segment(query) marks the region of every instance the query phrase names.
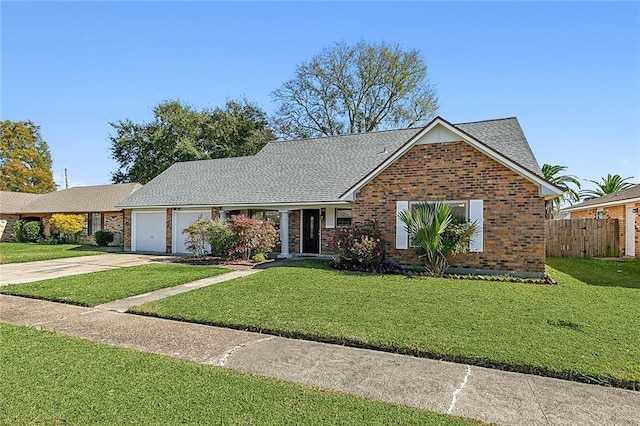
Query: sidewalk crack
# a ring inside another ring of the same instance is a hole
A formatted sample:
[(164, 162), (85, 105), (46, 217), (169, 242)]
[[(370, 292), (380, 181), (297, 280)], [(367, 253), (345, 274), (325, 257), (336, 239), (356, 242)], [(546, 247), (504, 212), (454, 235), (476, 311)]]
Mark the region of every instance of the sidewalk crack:
[(216, 360), (211, 360), (208, 364), (214, 364), (214, 363), (218, 366), (224, 366), (229, 357), (242, 348), (246, 346), (261, 342), (271, 340), (277, 336), (270, 336), (268, 337), (243, 343), (240, 344), (226, 351), (221, 357)]
[(530, 379), (529, 377), (525, 377), (526, 382), (530, 389), (535, 401), (539, 408), (545, 420), (547, 425), (551, 425), (551, 423), (548, 418), (542, 406), (541, 405), (539, 400), (535, 393), (535, 392), (531, 384)]
[(71, 318), (94, 313), (101, 311), (98, 309), (92, 309), (92, 310), (70, 315), (60, 317), (60, 318), (53, 320), (46, 321), (33, 323), (28, 325), (29, 327), (37, 329), (42, 330), (45, 325), (58, 322), (61, 322)]
[(462, 382), (458, 388), (453, 392), (451, 402), (449, 407), (446, 413), (450, 414), (452, 413), (457, 401), (457, 397), (462, 390), (466, 385), (471, 374), (471, 366), (467, 364), (467, 370)]

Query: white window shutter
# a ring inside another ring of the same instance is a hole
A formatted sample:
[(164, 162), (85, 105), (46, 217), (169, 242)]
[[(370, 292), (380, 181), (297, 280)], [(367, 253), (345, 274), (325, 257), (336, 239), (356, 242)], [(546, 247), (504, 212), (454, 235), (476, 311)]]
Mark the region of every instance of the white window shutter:
[(335, 226), (335, 208), (331, 207), (327, 207), (326, 210), (325, 225), (327, 229), (334, 228)]
[(403, 211), (409, 209), (409, 201), (396, 201), (396, 249), (408, 249), (409, 244), (408, 243), (409, 238), (408, 233), (406, 229), (405, 224), (400, 218), (399, 214)]
[(472, 236), (470, 240), (470, 247), (469, 245), (470, 252), (483, 252), (483, 200), (470, 200), (469, 205), (469, 220), (471, 223), (476, 222), (477, 229)]

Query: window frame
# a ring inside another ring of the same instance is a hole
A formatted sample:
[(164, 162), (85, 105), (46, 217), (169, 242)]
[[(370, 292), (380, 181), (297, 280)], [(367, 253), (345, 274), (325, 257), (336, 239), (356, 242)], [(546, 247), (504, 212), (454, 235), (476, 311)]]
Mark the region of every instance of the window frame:
[[(335, 208), (334, 217), (335, 223), (335, 227), (351, 227), (353, 223), (353, 213), (351, 208)], [(338, 212), (341, 211), (349, 211), (351, 215), (347, 218), (344, 217), (340, 218)], [(346, 219), (348, 220), (348, 224), (346, 224), (340, 223), (341, 220), (345, 220)]]

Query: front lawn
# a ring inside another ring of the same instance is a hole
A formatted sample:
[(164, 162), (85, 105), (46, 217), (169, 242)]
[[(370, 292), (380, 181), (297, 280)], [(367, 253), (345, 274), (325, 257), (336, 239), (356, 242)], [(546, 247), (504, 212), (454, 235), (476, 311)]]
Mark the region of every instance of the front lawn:
[(325, 262), (299, 261), (268, 269), (262, 273), (194, 291), (136, 307), (132, 311), (144, 314), (303, 338), (361, 346), (583, 381), (631, 387), (640, 385), (640, 336), (640, 262), (606, 262), (598, 260), (549, 259), (548, 272), (558, 281), (558, 285), (545, 285), (428, 278), (407, 278), (402, 276), (349, 273), (330, 269)]
[(468, 420), (316, 389), (156, 355), (118, 348), (27, 328), (0, 324), (0, 402), (0, 424), (14, 425), (19, 424), (120, 424), (161, 425), (184, 424), (386, 424), (455, 425), (478, 424)]
[(199, 266), (172, 264), (148, 264), (138, 266), (108, 270), (80, 275), (63, 277), (23, 284), (18, 284), (0, 287), (0, 292), (13, 295), (24, 296), (86, 306), (94, 306), (111, 301), (120, 299), (217, 275), (231, 271), (226, 268), (207, 266)]
[(101, 248), (94, 246), (71, 244), (47, 245), (31, 243), (0, 243), (0, 264), (19, 263), (64, 258), (102, 254), (106, 252), (122, 251), (122, 248), (118, 247)]

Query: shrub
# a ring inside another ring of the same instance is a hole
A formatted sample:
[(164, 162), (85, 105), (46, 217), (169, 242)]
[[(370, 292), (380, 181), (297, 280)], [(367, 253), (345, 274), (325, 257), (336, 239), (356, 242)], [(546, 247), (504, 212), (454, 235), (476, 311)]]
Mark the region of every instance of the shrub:
[(376, 224), (374, 222), (365, 224), (355, 224), (350, 228), (340, 228), (331, 243), (338, 256), (334, 259), (334, 266), (338, 269), (366, 271), (377, 271), (381, 266), (384, 260), (384, 254), (385, 242)]
[(262, 253), (257, 253), (252, 257), (252, 261), (256, 263), (261, 263), (265, 261), (266, 260), (266, 256)]
[(270, 221), (264, 221), (248, 218), (243, 215), (233, 215), (229, 220), (229, 226), (234, 236), (233, 241), (229, 250), (229, 255), (239, 255), (247, 260), (251, 258), (252, 253), (270, 253), (278, 242), (278, 232)]
[(55, 245), (60, 243), (60, 241), (54, 237), (52, 236), (48, 237), (42, 237), (37, 240), (37, 243), (43, 245)]
[(113, 232), (101, 230), (102, 231), (96, 231), (94, 234), (95, 240), (97, 245), (100, 246), (105, 247), (107, 246), (114, 241), (114, 236)]
[(77, 238), (81, 231), (82, 231), (85, 220), (83, 215), (75, 214), (54, 214), (49, 220), (49, 225), (51, 229), (59, 232), (61, 237), (60, 239), (65, 242), (69, 242), (73, 243), (77, 242)]
[(196, 257), (203, 257), (206, 253), (207, 234), (209, 228), (210, 220), (203, 220), (200, 215), (199, 219), (194, 222), (182, 231), (187, 237), (184, 247)]
[(399, 217), (405, 224), (412, 245), (418, 248), (420, 258), (424, 261), (427, 271), (438, 276), (443, 276), (449, 265), (448, 257), (460, 253), (468, 252), (470, 238), (477, 227), (476, 223), (455, 223), (450, 207), (441, 202), (433, 203), (419, 203), (414, 210), (406, 210), (399, 213)]
[(36, 221), (31, 221), (19, 220), (14, 223), (12, 236), (19, 242), (37, 242), (41, 235), (41, 226), (40, 222)]
[(212, 255), (225, 258), (229, 257), (229, 252), (234, 240), (234, 235), (227, 221), (221, 218), (218, 218), (210, 220), (206, 232), (206, 240), (210, 246)]

